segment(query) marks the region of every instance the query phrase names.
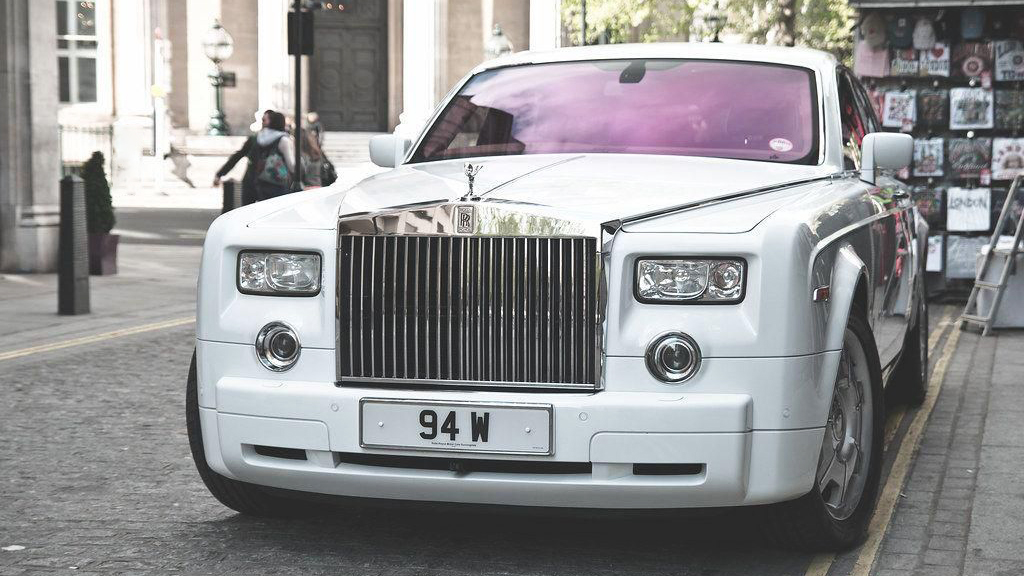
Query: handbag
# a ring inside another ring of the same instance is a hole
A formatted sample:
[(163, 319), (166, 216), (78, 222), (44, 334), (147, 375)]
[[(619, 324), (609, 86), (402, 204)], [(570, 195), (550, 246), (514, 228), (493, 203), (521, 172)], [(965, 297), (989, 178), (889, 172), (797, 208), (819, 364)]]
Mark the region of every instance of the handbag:
[(328, 186), (337, 181), (337, 172), (332, 162), (323, 156), (320, 168), (321, 182), (321, 186)]
[(279, 139), (266, 148), (270, 149), (266, 154), (258, 171), (256, 179), (263, 182), (277, 186), (287, 187), (289, 183), (290, 168), (288, 167), (278, 149)]

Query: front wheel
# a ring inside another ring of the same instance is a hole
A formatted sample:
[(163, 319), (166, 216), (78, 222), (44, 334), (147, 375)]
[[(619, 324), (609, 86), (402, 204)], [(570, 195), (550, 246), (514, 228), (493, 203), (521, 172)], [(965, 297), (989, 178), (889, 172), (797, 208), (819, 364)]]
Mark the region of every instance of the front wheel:
[(814, 486), (808, 494), (796, 500), (766, 507), (764, 525), (767, 535), (781, 545), (808, 550), (843, 550), (855, 546), (864, 538), (875, 505), (880, 479), (884, 429), (884, 405), (880, 365), (872, 335), (862, 315), (852, 310), (845, 333), (829, 414), (823, 433)]
[(266, 493), (257, 486), (228, 478), (219, 474), (210, 468), (206, 459), (199, 414), (196, 357), (193, 353), (186, 388), (186, 424), (191, 452), (195, 466), (206, 487), (214, 497), (224, 505), (243, 514), (259, 516), (288, 516), (302, 513), (302, 503), (293, 501)]

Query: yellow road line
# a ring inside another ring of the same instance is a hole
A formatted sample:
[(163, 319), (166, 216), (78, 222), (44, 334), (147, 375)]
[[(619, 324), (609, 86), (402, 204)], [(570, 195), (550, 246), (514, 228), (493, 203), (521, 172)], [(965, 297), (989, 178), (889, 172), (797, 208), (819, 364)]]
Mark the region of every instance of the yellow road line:
[[(835, 559), (835, 553), (822, 553), (814, 557), (804, 576), (826, 576)], [(885, 436), (884, 445), (886, 451), (901, 424), (906, 413), (906, 407), (902, 405), (888, 415), (885, 427)], [(952, 317), (952, 308), (947, 307), (937, 323), (929, 337), (928, 345), (929, 355), (934, 351)], [(892, 511), (881, 526), (882, 531), (885, 528)], [(929, 382), (935, 380), (935, 374), (938, 370), (938, 365), (935, 370)], [(902, 479), (898, 485), (902, 486)], [(930, 415), (930, 407), (927, 411)], [(937, 396), (937, 389), (934, 395)], [(906, 437), (903, 443), (906, 444)]]
[(868, 537), (861, 549), (850, 576), (868, 576), (876, 558), (886, 528), (894, 512), (903, 485), (910, 468), (912, 458), (929, 417), (933, 409), (942, 386), (945, 375), (959, 339), (961, 331), (954, 327), (945, 345), (929, 381), (929, 388), (924, 404), (919, 410), (912, 421), (902, 442), (887, 479), (870, 524)]
[(12, 351), (0, 354), (0, 361), (8, 360), (25, 356), (93, 343), (141, 333), (184, 325), (194, 322), (196, 318), (188, 317), (143, 325), (72, 339), (50, 343)]

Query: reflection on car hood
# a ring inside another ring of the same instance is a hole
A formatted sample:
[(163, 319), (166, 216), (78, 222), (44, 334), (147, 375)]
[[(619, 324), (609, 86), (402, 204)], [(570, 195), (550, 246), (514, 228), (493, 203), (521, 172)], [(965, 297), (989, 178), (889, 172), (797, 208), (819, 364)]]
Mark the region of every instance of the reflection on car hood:
[[(474, 192), (481, 202), (528, 206), (552, 210), (565, 217), (592, 222), (606, 222), (644, 213), (712, 199), (752, 189), (827, 175), (835, 170), (827, 166), (809, 166), (708, 158), (612, 154), (584, 154), (580, 155), (533, 155), (471, 159), (472, 164), (482, 166), (475, 179)], [(457, 201), (469, 193), (464, 169), (465, 159), (405, 165), (368, 178), (348, 190), (327, 189), (309, 198), (260, 218), (252, 225), (274, 227), (334, 228), (338, 215), (364, 214), (416, 205)], [(750, 228), (779, 206), (779, 202), (761, 200), (750, 205), (743, 218), (729, 225), (737, 231)]]

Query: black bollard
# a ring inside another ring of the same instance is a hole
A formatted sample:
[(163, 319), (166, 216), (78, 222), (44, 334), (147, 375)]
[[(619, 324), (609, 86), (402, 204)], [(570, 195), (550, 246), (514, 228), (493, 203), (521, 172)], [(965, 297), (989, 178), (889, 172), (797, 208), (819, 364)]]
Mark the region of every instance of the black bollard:
[(87, 227), (84, 182), (79, 176), (69, 175), (60, 181), (60, 217), (58, 271), (58, 314), (63, 315), (71, 315), (86, 314), (90, 312), (89, 265)]
[(227, 179), (222, 182), (223, 190), (223, 197), (222, 214), (234, 209), (240, 207), (242, 203), (241, 198), (241, 188), (235, 180), (231, 179)]

